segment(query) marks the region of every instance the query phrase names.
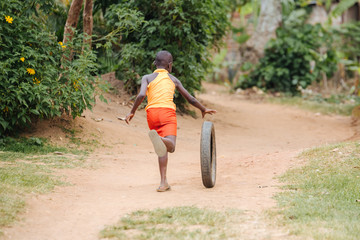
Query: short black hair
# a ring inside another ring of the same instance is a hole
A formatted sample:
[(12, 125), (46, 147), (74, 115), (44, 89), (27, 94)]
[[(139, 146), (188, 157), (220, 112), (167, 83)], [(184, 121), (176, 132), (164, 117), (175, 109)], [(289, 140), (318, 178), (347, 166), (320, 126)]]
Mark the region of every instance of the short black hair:
[(159, 51), (156, 55), (155, 61), (155, 65), (158, 67), (160, 66), (165, 67), (174, 60), (170, 52), (169, 52), (165, 50), (161, 50), (163, 51)]

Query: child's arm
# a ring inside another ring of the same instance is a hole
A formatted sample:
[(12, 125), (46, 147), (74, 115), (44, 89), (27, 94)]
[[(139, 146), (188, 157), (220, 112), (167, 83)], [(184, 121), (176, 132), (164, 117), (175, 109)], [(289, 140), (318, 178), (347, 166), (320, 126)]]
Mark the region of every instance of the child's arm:
[(180, 81), (175, 77), (171, 75), (171, 79), (174, 81), (176, 88), (183, 97), (192, 105), (198, 108), (202, 113), (202, 115), (203, 119), (206, 114), (211, 114), (211, 115), (217, 112), (216, 110), (210, 109), (209, 109), (204, 106), (193, 96), (185, 89)]
[(129, 114), (126, 116), (125, 120), (128, 125), (129, 123), (132, 119), (133, 118), (138, 107), (142, 102), (146, 96), (146, 92), (148, 84), (148, 82), (146, 77), (145, 75), (142, 79), (141, 84), (140, 91)]

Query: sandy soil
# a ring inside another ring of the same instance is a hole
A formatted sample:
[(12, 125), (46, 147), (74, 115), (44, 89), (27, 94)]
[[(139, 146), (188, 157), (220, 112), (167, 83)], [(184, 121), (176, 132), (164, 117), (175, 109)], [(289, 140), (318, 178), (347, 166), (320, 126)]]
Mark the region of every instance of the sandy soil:
[[(151, 209), (161, 207), (191, 205), (216, 209), (236, 208), (245, 210), (244, 216), (247, 220), (239, 226), (243, 234), (243, 239), (290, 239), (285, 231), (270, 226), (263, 218), (262, 211), (275, 206), (275, 201), (271, 198), (279, 189), (279, 184), (275, 177), (292, 167), (302, 164), (295, 156), (305, 149), (324, 144), (345, 140), (353, 136), (353, 130), (350, 126), (350, 118), (335, 116), (325, 116), (287, 107), (246, 100), (241, 95), (229, 95), (224, 87), (210, 84), (205, 84), (206, 93), (199, 94), (198, 98), (209, 107), (218, 109), (217, 115), (205, 117), (215, 123), (218, 168), (216, 186), (212, 189), (204, 188), (201, 181), (199, 157), (200, 133), (203, 118), (195, 119), (189, 116), (178, 116), (178, 129), (177, 149), (170, 157), (168, 168), (168, 178), (173, 191), (158, 194), (155, 190), (159, 182), (157, 159), (147, 135), (148, 130), (144, 110), (138, 111), (130, 126), (123, 122), (116, 120), (116, 116), (125, 116), (129, 109), (122, 98), (113, 96), (111, 104), (98, 103), (93, 112), (85, 112), (85, 118), (79, 118), (74, 124), (83, 130), (81, 136), (98, 136), (103, 146), (98, 146), (93, 154), (89, 156), (89, 161), (96, 161), (98, 167), (65, 170), (61, 171), (73, 185), (65, 187), (58, 187), (51, 194), (29, 196), (27, 210), (13, 227), (5, 229), (5, 239), (28, 240), (65, 240), (82, 239), (87, 240), (98, 239), (98, 233), (107, 225), (113, 224), (125, 214), (140, 209)], [(64, 139), (57, 127), (37, 129), (37, 134), (46, 134), (54, 140)], [(97, 118), (104, 118), (99, 122), (93, 121)]]

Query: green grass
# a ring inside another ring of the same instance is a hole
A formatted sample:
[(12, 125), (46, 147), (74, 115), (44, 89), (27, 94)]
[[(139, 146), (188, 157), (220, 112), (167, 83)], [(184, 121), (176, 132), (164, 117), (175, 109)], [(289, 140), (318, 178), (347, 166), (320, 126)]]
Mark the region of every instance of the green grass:
[(300, 158), (305, 159), (307, 163), (305, 166), (291, 170), (281, 177), (282, 181), (288, 185), (284, 186), (285, 191), (275, 196), (279, 204), (279, 210), (271, 214), (277, 218), (280, 224), (289, 228), (293, 234), (312, 239), (320, 239), (333, 240), (337, 239), (346, 240), (352, 240), (359, 239), (360, 229), (360, 202), (355, 201), (360, 199), (360, 144), (356, 142), (352, 142), (326, 146), (309, 150), (301, 154)]
[(176, 207), (172, 208), (158, 209), (150, 211), (136, 211), (124, 217), (114, 226), (107, 226), (100, 234), (100, 238), (119, 239), (140, 239), (138, 240), (149, 239), (164, 240), (171, 239), (173, 240), (182, 239), (239, 239), (238, 225), (240, 220), (241, 212), (237, 210), (233, 210), (224, 212), (220, 212), (206, 209), (202, 209), (195, 207)]
[[(67, 184), (59, 177), (52, 174), (55, 169), (64, 168), (71, 168), (83, 165), (85, 161), (86, 152), (82, 152), (77, 150), (70, 150), (66, 148), (53, 146), (47, 143), (46, 139), (34, 138), (23, 138), (19, 139), (9, 138), (2, 138), (0, 141), (0, 228), (9, 225), (17, 219), (17, 215), (24, 210), (26, 195), (30, 193), (45, 193), (51, 191), (55, 186)], [(61, 153), (62, 155), (53, 154), (55, 152)]]
[(93, 139), (84, 140), (77, 136), (78, 134), (82, 133), (82, 130), (76, 129), (70, 129), (63, 126), (58, 125), (57, 127), (58, 127), (65, 133), (65, 137), (68, 138), (73, 146), (69, 145), (69, 147), (73, 148), (75, 145), (75, 148), (80, 149), (78, 148), (84, 149), (87, 151), (91, 151), (94, 147), (100, 145), (100, 142), (96, 139), (99, 137), (94, 134), (92, 134)]
[(323, 98), (319, 97), (315, 98), (293, 97), (271, 97), (267, 99), (269, 102), (274, 103), (287, 105), (296, 106), (302, 109), (309, 110), (314, 112), (318, 112), (324, 114), (334, 114), (347, 116), (351, 115), (352, 109), (356, 106), (360, 104), (357, 99), (353, 101), (350, 99), (342, 99), (339, 97)]

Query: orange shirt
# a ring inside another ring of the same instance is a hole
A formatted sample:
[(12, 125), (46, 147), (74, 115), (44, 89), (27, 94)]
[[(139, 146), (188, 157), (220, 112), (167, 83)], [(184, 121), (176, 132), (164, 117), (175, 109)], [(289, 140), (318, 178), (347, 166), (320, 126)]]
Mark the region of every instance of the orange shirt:
[(148, 99), (148, 104), (145, 109), (146, 110), (149, 108), (170, 108), (176, 110), (176, 106), (173, 101), (174, 94), (175, 90), (175, 85), (173, 81), (169, 78), (168, 71), (164, 69), (158, 69), (153, 72), (159, 73), (158, 74), (158, 76), (151, 82), (148, 85), (146, 94)]

